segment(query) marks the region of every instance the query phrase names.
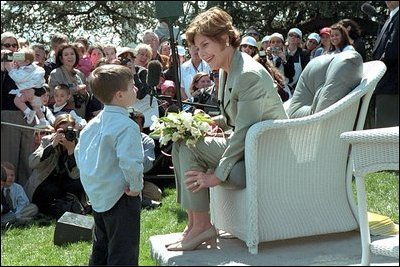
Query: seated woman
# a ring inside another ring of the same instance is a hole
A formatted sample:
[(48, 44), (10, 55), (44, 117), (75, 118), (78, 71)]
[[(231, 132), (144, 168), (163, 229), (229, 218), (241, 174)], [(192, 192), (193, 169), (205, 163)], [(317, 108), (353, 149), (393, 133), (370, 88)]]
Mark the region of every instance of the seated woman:
[(197, 47), (199, 56), (208, 63), (212, 69), (221, 69), (220, 85), (221, 105), (221, 115), (213, 118), (218, 125), (230, 126), (231, 134), (226, 138), (213, 135), (201, 140), (193, 147), (189, 147), (183, 142), (177, 142), (173, 143), (172, 158), (175, 174), (178, 201), (186, 211), (188, 216), (188, 223), (181, 237), (178, 241), (167, 246), (169, 251), (181, 251), (194, 250), (204, 242), (210, 242), (215, 244), (217, 233), (215, 228), (211, 223), (209, 213), (209, 188), (220, 185), (226, 182), (232, 169), (236, 163), (244, 159), (245, 138), (248, 130), (254, 123), (269, 119), (283, 119), (287, 118), (282, 102), (274, 87), (273, 81), (267, 70), (248, 55), (239, 51), (240, 38), (239, 33), (232, 25), (232, 17), (220, 8), (214, 7), (196, 16), (186, 30), (186, 38), (189, 44)]
[(58, 200), (66, 197), (68, 193), (77, 196), (83, 203), (85, 199), (85, 193), (80, 180), (80, 174), (75, 161), (74, 151), (77, 139), (70, 135), (66, 134), (67, 126), (75, 127), (75, 122), (73, 118), (70, 114), (62, 114), (57, 116), (54, 125), (54, 133), (42, 137), (40, 146), (33, 152), (29, 158), (29, 162), (30, 166), (33, 170), (32, 174), (25, 186), (25, 190), (30, 201), (36, 204), (39, 208), (39, 212), (52, 216), (56, 218), (61, 216), (65, 211), (56, 210), (55, 205)]

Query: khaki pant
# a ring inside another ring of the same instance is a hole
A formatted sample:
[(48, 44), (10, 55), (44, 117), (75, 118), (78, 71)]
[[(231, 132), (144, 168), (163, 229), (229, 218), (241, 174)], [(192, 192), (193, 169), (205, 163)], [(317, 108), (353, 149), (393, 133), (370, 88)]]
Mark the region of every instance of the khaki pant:
[(204, 189), (196, 193), (187, 190), (185, 183), (186, 178), (184, 173), (189, 170), (194, 170), (206, 172), (209, 169), (215, 169), (217, 166), (226, 148), (226, 141), (224, 138), (214, 137), (206, 137), (205, 139), (198, 142), (194, 148), (189, 148), (182, 142), (175, 142), (172, 151), (172, 159), (175, 172), (175, 180), (177, 191), (177, 202), (182, 204), (182, 208), (198, 212), (202, 212), (209, 211), (209, 189)]

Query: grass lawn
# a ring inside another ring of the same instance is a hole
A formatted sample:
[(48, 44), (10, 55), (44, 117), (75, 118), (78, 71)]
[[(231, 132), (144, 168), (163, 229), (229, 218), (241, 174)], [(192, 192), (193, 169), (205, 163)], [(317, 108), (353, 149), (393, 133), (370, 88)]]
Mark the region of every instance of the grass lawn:
[[(13, 227), (1, 233), (1, 266), (32, 266), (45, 265), (49, 266), (53, 265), (66, 266), (87, 265), (91, 247), (91, 242), (80, 242), (61, 247), (53, 245), (53, 238), (55, 226), (55, 221), (51, 221), (46, 224), (35, 222), (29, 226), (21, 227)], [(176, 194), (175, 189), (169, 188), (165, 188), (161, 207), (154, 210), (142, 210), (141, 238), (139, 266), (155, 266), (155, 261), (151, 259), (149, 238), (150, 236), (183, 231), (186, 221), (186, 214), (175, 201)], [(381, 173), (370, 174), (367, 179), (368, 205), (370, 211), (388, 216), (395, 222), (399, 224), (399, 193), (399, 187), (398, 172), (379, 172)]]

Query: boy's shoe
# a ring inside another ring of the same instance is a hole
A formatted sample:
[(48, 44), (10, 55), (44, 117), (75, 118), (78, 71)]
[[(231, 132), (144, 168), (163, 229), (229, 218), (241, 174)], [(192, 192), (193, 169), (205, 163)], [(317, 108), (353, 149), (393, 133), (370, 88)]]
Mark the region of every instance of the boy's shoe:
[(46, 120), (42, 121), (41, 121), (33, 127), (36, 127), (34, 128), (43, 129), (48, 128), (50, 125), (50, 123)]
[(36, 114), (36, 111), (32, 110), (27, 114), (26, 113), (24, 118), (26, 119), (26, 120), (28, 124), (31, 124), (35, 118)]

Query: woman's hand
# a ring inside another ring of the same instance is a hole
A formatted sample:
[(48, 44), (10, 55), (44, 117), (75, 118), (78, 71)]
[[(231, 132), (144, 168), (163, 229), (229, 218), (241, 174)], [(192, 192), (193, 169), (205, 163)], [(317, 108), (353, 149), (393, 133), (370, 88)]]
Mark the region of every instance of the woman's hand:
[(87, 84), (80, 84), (78, 85), (77, 85), (76, 89), (78, 93), (82, 95), (86, 95), (87, 94), (86, 85)]
[(206, 173), (199, 171), (190, 170), (184, 173), (187, 178), (185, 182), (187, 189), (195, 193), (205, 188), (213, 187), (222, 183), (222, 181), (215, 175), (213, 170), (210, 170)]

